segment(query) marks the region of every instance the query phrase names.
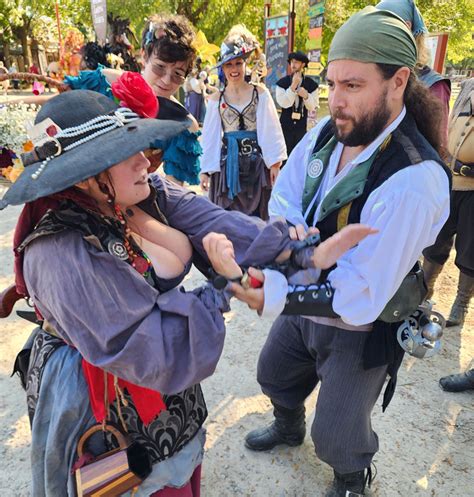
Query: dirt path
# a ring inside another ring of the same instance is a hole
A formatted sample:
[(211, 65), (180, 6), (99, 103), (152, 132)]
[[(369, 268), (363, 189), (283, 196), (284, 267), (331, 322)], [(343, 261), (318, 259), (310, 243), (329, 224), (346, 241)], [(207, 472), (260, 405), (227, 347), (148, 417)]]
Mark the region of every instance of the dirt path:
[[(436, 385), (440, 376), (468, 368), (474, 354), (474, 311), (471, 315), (463, 330), (454, 329), (446, 334), (441, 353), (431, 360), (406, 359), (400, 372), (398, 390), (386, 414), (381, 414), (380, 401), (375, 408), (374, 425), (380, 437), (380, 451), (375, 458), (378, 474), (375, 484), (375, 495), (390, 497), (424, 496), (461, 497), (474, 496), (474, 397), (472, 393), (446, 394)], [(301, 447), (294, 449), (276, 449), (266, 454), (255, 454), (243, 448), (242, 440), (247, 431), (271, 419), (270, 404), (260, 391), (255, 379), (255, 368), (258, 354), (271, 323), (258, 317), (236, 301), (227, 317), (228, 334), (223, 356), (213, 377), (205, 381), (203, 386), (209, 408), (207, 452), (203, 472), (203, 497), (235, 497), (239, 496), (268, 497), (319, 497), (332, 477), (330, 469), (316, 458), (309, 435)], [(29, 450), (30, 432), (26, 412), (25, 397), (17, 378), (9, 378), (15, 355), (27, 338), (30, 327), (18, 318), (12, 316), (0, 323), (0, 456), (2, 462), (0, 472), (0, 496), (28, 496), (30, 476)], [(11, 244), (18, 208), (9, 208), (0, 214), (0, 289), (13, 281)], [(457, 272), (451, 261), (439, 279), (435, 296), (440, 310), (446, 313), (454, 296)], [(307, 422), (312, 422), (317, 391), (307, 401)], [(202, 278), (195, 270), (185, 283), (188, 288), (198, 285)]]

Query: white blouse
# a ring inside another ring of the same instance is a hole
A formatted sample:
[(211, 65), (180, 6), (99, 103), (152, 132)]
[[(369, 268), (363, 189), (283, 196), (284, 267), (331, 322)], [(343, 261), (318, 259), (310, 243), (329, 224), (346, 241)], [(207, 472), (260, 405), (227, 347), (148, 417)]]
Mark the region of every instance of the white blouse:
[[(277, 85), (276, 88), (276, 99), (279, 105), (283, 108), (291, 108), (294, 104), (297, 108), (299, 105), (299, 97), (296, 92), (292, 91), (291, 86), (285, 90)], [(317, 89), (310, 93), (308, 91), (308, 97), (305, 99), (303, 99), (304, 105), (308, 111), (312, 111), (319, 106), (319, 90)]]
[[(263, 92), (259, 91), (256, 117), (257, 121), (257, 141), (262, 151), (263, 158), (265, 163), (268, 168), (277, 163), (287, 159), (287, 155), (285, 142), (278, 115), (274, 102), (268, 89), (264, 88)], [(203, 150), (203, 154), (200, 161), (201, 167), (201, 172), (206, 173), (220, 172), (221, 150), (223, 133), (219, 109), (219, 101), (209, 99), (202, 131), (201, 142)]]
[[(357, 326), (369, 324), (375, 321), (425, 248), (432, 245), (449, 215), (449, 184), (447, 176), (438, 163), (431, 161), (423, 161), (411, 167), (407, 167), (394, 174), (370, 194), (361, 212), (360, 222), (378, 230), (377, 234), (369, 236), (347, 252), (338, 260), (336, 268), (328, 274), (328, 278), (335, 290), (333, 307), (345, 323)], [(319, 132), (327, 121), (323, 120), (316, 127), (309, 131), (292, 152), (274, 187), (269, 205), (269, 216), (282, 216), (292, 223), (307, 225), (302, 208), (302, 197), (309, 155)], [(375, 140), (338, 174), (336, 173), (343, 147), (339, 143), (332, 153), (325, 176), (315, 197), (323, 197), (352, 169), (369, 157), (391, 131), (397, 127), (406, 113), (404, 108), (397, 119)], [(273, 294), (271, 301), (274, 312), (283, 309), (286, 295), (280, 284), (280, 298)]]

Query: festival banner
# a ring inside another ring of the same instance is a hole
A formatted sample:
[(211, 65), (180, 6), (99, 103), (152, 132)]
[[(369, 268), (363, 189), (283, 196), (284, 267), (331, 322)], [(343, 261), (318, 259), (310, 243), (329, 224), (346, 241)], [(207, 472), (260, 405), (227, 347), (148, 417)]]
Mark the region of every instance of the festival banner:
[(274, 97), (276, 82), (287, 74), (287, 62), (289, 45), (288, 32), (289, 15), (283, 16), (276, 16), (265, 19), (265, 51), (268, 73), (265, 79), (265, 83)]
[(308, 53), (308, 57), (310, 61), (307, 68), (306, 73), (309, 76), (318, 76), (322, 70), (322, 66), (320, 62), (321, 57), (322, 35), (324, 20), (325, 2), (323, 1), (316, 2), (313, 0), (309, 0), (309, 26), (308, 39), (306, 43), (306, 49)]
[(324, 15), (322, 14), (315, 17), (309, 19), (309, 28), (311, 29), (318, 28), (323, 26), (324, 19)]
[(317, 50), (321, 49), (322, 45), (322, 37), (314, 39), (308, 39), (306, 45), (306, 47), (307, 51), (316, 50)]
[(313, 5), (312, 6), (310, 1), (310, 5), (308, 13), (309, 18), (317, 17), (318, 16), (323, 14), (325, 9), (325, 3), (324, 1), (320, 1), (319, 3)]
[(92, 17), (94, 28), (98, 42), (103, 44), (106, 40), (107, 30), (107, 11), (106, 0), (91, 0), (91, 9)]

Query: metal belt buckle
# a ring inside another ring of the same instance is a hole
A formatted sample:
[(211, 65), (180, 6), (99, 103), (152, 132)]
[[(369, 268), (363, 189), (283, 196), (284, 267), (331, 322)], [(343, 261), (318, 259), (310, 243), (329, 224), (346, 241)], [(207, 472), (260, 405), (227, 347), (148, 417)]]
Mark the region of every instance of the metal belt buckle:
[(459, 170), (459, 174), (462, 176), (467, 177), (471, 172), (471, 167), (466, 165), (462, 165), (460, 169)]

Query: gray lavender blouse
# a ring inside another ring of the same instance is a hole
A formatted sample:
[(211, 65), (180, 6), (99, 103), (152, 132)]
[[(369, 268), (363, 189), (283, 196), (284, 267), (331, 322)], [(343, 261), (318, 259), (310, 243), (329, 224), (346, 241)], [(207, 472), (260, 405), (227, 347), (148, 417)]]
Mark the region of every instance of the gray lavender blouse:
[[(175, 393), (199, 382), (213, 373), (222, 350), (225, 331), (222, 313), (227, 304), (220, 293), (209, 287), (186, 292), (180, 287), (161, 294), (147, 283), (142, 276), (126, 263), (108, 253), (99, 251), (84, 241), (79, 233), (69, 231), (37, 239), (25, 249), (24, 272), (28, 289), (38, 308), (65, 341), (75, 346), (86, 360), (130, 382), (165, 393)], [(241, 264), (259, 264), (271, 261), (290, 245), (286, 221), (279, 219), (267, 224), (259, 219), (234, 212), (224, 211), (207, 200), (154, 175), (152, 182), (157, 192), (157, 204), (171, 226), (187, 234), (195, 250), (201, 257), (206, 258), (202, 243), (203, 236), (212, 231), (225, 234), (233, 242), (237, 261)]]
[[(90, 362), (130, 382), (169, 394), (180, 392), (213, 374), (223, 347), (225, 329), (222, 314), (228, 307), (227, 296), (206, 285), (189, 292), (177, 287), (161, 294), (127, 263), (85, 241), (81, 233), (68, 231), (35, 239), (25, 248), (24, 273), (29, 292), (41, 312), (65, 341), (77, 348), (62, 347), (55, 352), (45, 367), (32, 429), (33, 492), (35, 496), (64, 494), (64, 487), (68, 486), (68, 494), (74, 495), (73, 480), (68, 477), (78, 437), (94, 422), (88, 403), (87, 392), (80, 366), (80, 355)], [(233, 241), (237, 260), (242, 265), (267, 263), (290, 246), (286, 222), (282, 218), (269, 223), (234, 212), (224, 211), (207, 200), (156, 176), (152, 178), (153, 194), (140, 207), (156, 216), (160, 210), (171, 226), (187, 234), (194, 248), (196, 257), (207, 260), (201, 241), (209, 231), (224, 233)], [(183, 485), (201, 459), (204, 435), (200, 434), (169, 459), (155, 465), (153, 472), (141, 487), (140, 494), (147, 495), (167, 485)]]

